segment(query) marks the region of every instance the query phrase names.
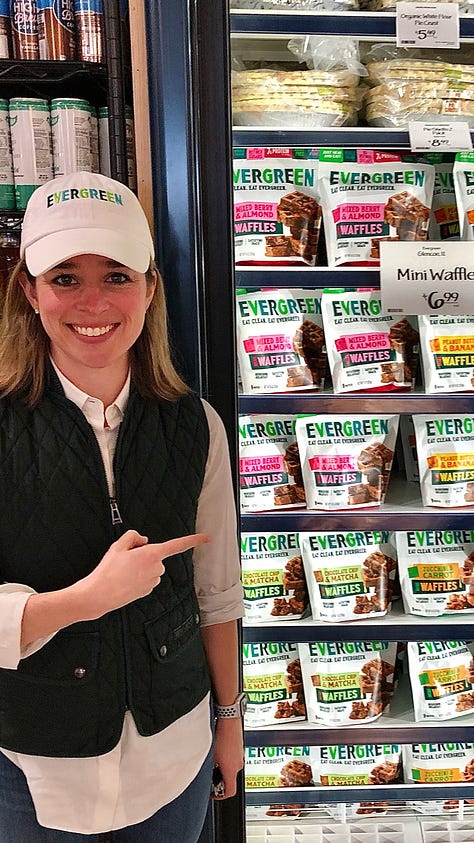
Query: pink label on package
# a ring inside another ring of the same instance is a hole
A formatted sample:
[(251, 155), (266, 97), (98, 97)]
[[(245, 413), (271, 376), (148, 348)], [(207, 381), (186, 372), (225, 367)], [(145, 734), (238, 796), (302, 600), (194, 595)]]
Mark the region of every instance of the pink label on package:
[(265, 148), (249, 148), (246, 155), (247, 159), (251, 159), (255, 160), (260, 159), (265, 159)]
[(293, 351), (293, 347), (290, 338), (284, 335), (271, 335), (267, 336), (251, 337), (243, 342), (244, 348), (247, 353), (261, 353), (283, 351)]
[(333, 217), (335, 222), (360, 221), (384, 221), (384, 215), (385, 203), (361, 203), (359, 204), (345, 204), (341, 205), (332, 211)]
[(312, 470), (317, 471), (352, 471), (357, 469), (357, 464), (355, 458), (350, 455), (318, 455), (309, 459), (309, 465)]
[(248, 203), (239, 203), (234, 206), (234, 220), (239, 221), (247, 219), (262, 219), (277, 220), (277, 203), (263, 202), (250, 202)]
[(283, 461), (283, 455), (278, 454), (256, 458), (242, 458), (239, 462), (239, 469), (241, 474), (249, 474), (258, 473), (262, 471), (282, 471), (284, 466)]
[(353, 351), (373, 349), (385, 349), (390, 348), (390, 344), (388, 334), (379, 332), (344, 336), (335, 340), (336, 349), (340, 352), (347, 351)]

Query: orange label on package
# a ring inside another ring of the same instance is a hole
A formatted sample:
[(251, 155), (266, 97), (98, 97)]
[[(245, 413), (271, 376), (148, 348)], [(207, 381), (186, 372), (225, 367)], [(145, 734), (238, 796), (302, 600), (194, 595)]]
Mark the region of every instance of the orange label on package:
[(470, 353), (474, 352), (474, 336), (439, 336), (434, 339), (430, 340), (430, 348), (432, 352), (443, 353), (458, 353), (456, 352)]
[(430, 469), (438, 469), (443, 470), (469, 468), (474, 468), (474, 453), (468, 452), (464, 453), (441, 453), (432, 455), (427, 458), (427, 464)]

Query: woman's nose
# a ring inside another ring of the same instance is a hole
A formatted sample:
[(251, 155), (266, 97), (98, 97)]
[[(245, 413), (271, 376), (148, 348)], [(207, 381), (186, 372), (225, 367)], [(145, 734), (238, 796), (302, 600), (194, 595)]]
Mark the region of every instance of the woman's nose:
[(97, 285), (88, 284), (83, 286), (81, 290), (78, 302), (78, 306), (84, 309), (98, 311), (100, 312), (106, 308), (107, 304), (102, 289)]

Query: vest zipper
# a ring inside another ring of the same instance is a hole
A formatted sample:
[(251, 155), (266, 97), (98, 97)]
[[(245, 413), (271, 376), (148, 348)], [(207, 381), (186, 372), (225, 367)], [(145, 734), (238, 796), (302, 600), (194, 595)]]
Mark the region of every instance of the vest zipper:
[(123, 523), (118, 504), (116, 499), (112, 497), (109, 498), (112, 522), (112, 525), (122, 524)]

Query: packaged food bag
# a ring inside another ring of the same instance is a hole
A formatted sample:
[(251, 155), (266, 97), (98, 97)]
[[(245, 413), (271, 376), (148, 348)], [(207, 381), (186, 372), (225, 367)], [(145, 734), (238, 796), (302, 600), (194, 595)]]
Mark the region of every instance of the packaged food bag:
[(379, 505), (384, 500), (393, 460), (399, 417), (395, 415), (331, 415), (300, 416), (296, 422), (296, 434), (308, 509), (319, 509), (338, 510), (348, 508), (361, 508)]
[(396, 550), (389, 531), (352, 531), (354, 532), (300, 533), (300, 543), (309, 591), (313, 617), (331, 622), (383, 617), (390, 610), (396, 566)]
[(241, 532), (241, 560), (245, 615), (246, 620), (251, 624), (300, 619), (305, 613), (308, 606), (308, 595), (299, 543), (299, 533), (279, 532), (275, 533), (261, 532), (255, 533)]
[(299, 289), (295, 288), (238, 293), (236, 303), (237, 325), (237, 352), (244, 393), (252, 394), (323, 389), (327, 365), (327, 357), (321, 310), (321, 291)]
[(279, 721), (306, 720), (306, 712), (300, 662), (296, 644), (284, 642), (243, 643), (243, 678), (244, 688), (249, 698), (244, 720), (246, 727), (258, 727), (271, 724), (278, 725)]
[(420, 345), (425, 391), (430, 394), (474, 391), (474, 316), (419, 315)]
[(423, 241), (427, 239), (434, 183), (434, 165), (419, 162), (415, 157), (363, 149), (329, 149), (319, 150), (318, 189), (321, 198), (328, 263), (331, 268), (343, 265), (379, 266), (380, 262), (380, 241), (385, 240)]
[(236, 148), (234, 152), (233, 182), (234, 186), (234, 231), (235, 259), (237, 264), (252, 264), (315, 265), (321, 220), (321, 209), (317, 188), (318, 149), (267, 148)]
[(471, 649), (473, 645), (469, 645), (464, 641), (442, 641), (420, 642), (407, 642), (409, 673), (414, 706), (415, 721), (419, 722), (427, 720), (442, 721), (453, 719), (474, 712), (474, 663)]
[(399, 576), (405, 613), (428, 617), (434, 617), (462, 612), (467, 615), (474, 612), (474, 530), (435, 530), (397, 531), (396, 538), (398, 557)]
[(396, 642), (314, 642), (298, 644), (308, 720), (312, 722), (322, 723), (331, 727), (352, 725), (363, 720), (367, 724), (378, 719), (388, 707), (392, 696), (397, 646)]
[(316, 748), (308, 746), (272, 746), (268, 747), (245, 747), (245, 788), (250, 790), (288, 787), (293, 788), (302, 788), (311, 787), (319, 782), (317, 767), (318, 758)]
[(441, 153), (428, 153), (424, 156), (435, 168), (435, 175), (431, 215), (429, 226), (429, 241), (460, 240), (460, 229), (454, 185), (453, 162), (448, 156)]
[(413, 416), (416, 438), (421, 490), (423, 505), (449, 508), (470, 506), (474, 505), (474, 418), (469, 415), (450, 415), (446, 414), (430, 415), (421, 414)]
[(320, 781), (323, 786), (337, 786), (342, 787), (351, 786), (384, 785), (397, 783), (401, 779), (402, 765), (402, 747), (397, 744), (343, 744), (332, 746), (320, 746), (319, 751), (319, 765)]
[[(430, 784), (468, 782), (474, 781), (474, 744), (453, 741), (448, 743), (427, 743), (409, 744), (402, 747), (404, 782), (411, 784)], [(458, 799), (436, 800), (424, 799), (419, 801), (411, 799), (406, 801), (406, 805), (424, 814), (452, 813), (458, 811), (460, 803)], [(471, 812), (473, 800), (464, 800), (463, 814), (471, 802)]]
[(417, 369), (419, 337), (416, 325), (416, 317), (399, 318), (382, 312), (380, 290), (331, 290), (324, 290), (321, 303), (329, 362), (334, 392), (371, 391), (386, 392), (400, 390), (404, 391), (413, 389)]
[(453, 169), (455, 194), (460, 227), (460, 232), (461, 240), (470, 241), (474, 240), (474, 151), (469, 152), (460, 152), (456, 153)]
[(242, 513), (300, 507), (305, 505), (305, 494), (295, 430), (296, 416), (269, 414), (256, 414), (247, 416), (240, 416), (238, 430), (239, 440), (240, 504)]
[(412, 414), (401, 414), (399, 422), (400, 439), (402, 448), (403, 462), (405, 470), (406, 478), (409, 482), (419, 482), (420, 477), (419, 472), (418, 459), (416, 447), (416, 440)]

